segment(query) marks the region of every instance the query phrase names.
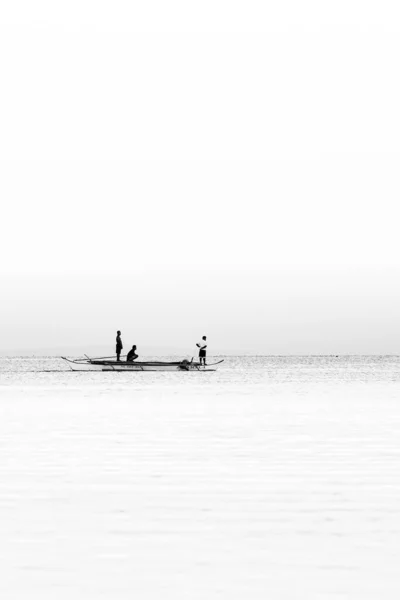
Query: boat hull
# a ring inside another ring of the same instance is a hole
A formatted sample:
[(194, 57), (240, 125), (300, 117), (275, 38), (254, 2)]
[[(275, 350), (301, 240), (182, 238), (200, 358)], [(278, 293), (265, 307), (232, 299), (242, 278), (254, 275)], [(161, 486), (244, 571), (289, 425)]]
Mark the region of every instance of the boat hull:
[(112, 361), (101, 361), (93, 359), (85, 359), (72, 360), (62, 357), (73, 371), (96, 371), (121, 372), (166, 371), (194, 371), (198, 372), (213, 371), (217, 369), (200, 366), (200, 364), (186, 361), (176, 362), (134, 362)]

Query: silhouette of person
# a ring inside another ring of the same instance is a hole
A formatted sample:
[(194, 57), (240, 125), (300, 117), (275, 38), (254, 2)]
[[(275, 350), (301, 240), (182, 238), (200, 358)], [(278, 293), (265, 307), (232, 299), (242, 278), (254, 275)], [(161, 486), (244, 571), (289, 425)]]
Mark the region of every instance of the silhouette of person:
[(118, 330), (117, 332), (116, 343), (116, 349), (117, 361), (120, 361), (120, 355), (123, 348), (123, 346), (121, 338), (121, 331)]
[(136, 353), (136, 345), (133, 345), (131, 350), (128, 352), (126, 360), (127, 362), (131, 362), (138, 358), (138, 356)]

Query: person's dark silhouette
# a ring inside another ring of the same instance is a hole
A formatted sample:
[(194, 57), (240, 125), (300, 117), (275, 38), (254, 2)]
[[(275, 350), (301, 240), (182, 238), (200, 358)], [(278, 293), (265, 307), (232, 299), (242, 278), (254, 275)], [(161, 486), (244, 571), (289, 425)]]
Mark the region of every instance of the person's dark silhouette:
[(126, 360), (128, 361), (126, 362), (131, 362), (138, 358), (138, 356), (136, 353), (136, 345), (133, 345), (131, 350), (128, 352)]
[(117, 361), (120, 361), (120, 355), (123, 348), (123, 346), (121, 338), (121, 331), (118, 330), (117, 332), (116, 343), (116, 349)]

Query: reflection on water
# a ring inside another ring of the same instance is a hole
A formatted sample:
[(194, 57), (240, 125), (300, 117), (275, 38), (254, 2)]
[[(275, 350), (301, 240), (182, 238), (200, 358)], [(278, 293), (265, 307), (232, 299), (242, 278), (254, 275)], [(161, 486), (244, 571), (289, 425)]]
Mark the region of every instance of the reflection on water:
[(0, 596), (6, 599), (99, 599), (164, 598), (183, 599), (349, 599), (399, 598), (400, 589), (399, 566), (400, 492), (399, 444), (400, 410), (400, 359), (396, 357), (228, 357), (216, 373), (75, 373), (67, 370), (60, 359), (0, 359), (0, 557), (1, 561)]

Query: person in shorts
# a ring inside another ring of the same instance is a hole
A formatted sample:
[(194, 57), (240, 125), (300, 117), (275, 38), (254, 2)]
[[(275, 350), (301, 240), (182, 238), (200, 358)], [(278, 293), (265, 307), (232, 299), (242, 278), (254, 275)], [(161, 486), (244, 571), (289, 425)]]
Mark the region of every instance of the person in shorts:
[(203, 336), (201, 341), (195, 345), (200, 348), (199, 349), (199, 357), (200, 367), (203, 363), (203, 366), (206, 366), (206, 349), (207, 347), (206, 336)]
[(121, 336), (121, 331), (118, 330), (117, 332), (116, 343), (116, 349), (117, 361), (120, 361), (120, 355), (123, 348), (123, 346)]

